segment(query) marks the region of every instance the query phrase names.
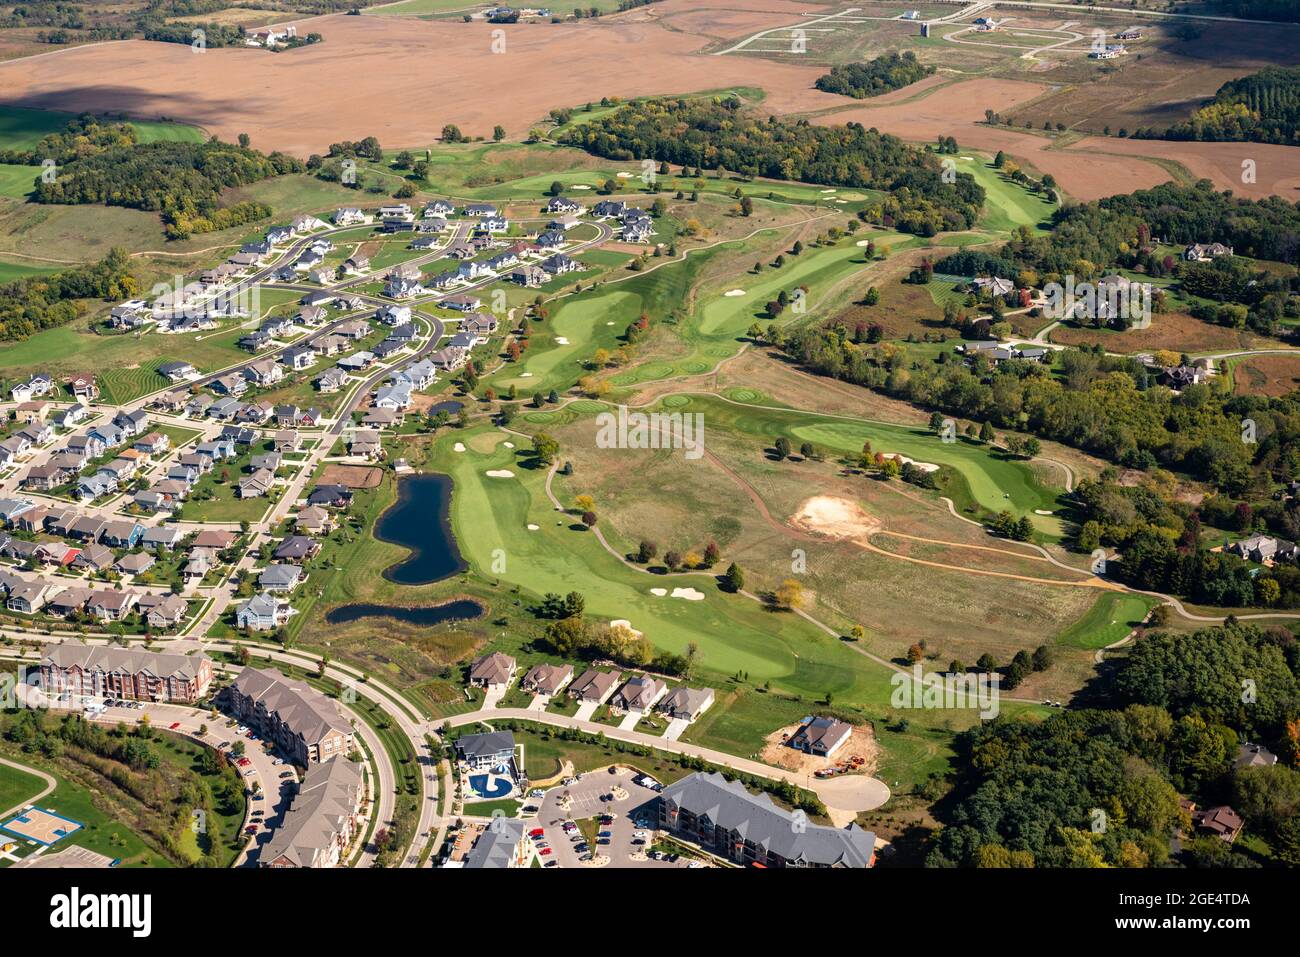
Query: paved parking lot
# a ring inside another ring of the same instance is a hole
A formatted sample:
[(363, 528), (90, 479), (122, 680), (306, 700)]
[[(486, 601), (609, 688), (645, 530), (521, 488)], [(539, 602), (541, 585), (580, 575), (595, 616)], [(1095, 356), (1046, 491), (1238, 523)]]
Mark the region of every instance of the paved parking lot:
[[(591, 867), (580, 862), (574, 843), (560, 827), (564, 821), (595, 817), (608, 812), (616, 815), (612, 824), (601, 829), (611, 831), (610, 843), (594, 849), (611, 860), (607, 867), (636, 868), (686, 867), (688, 863), (683, 859), (673, 863), (633, 858), (633, 852), (646, 850), (653, 841), (653, 827), (645, 846), (633, 845), (635, 827), (633, 820), (640, 808), (653, 821), (655, 791), (632, 783), (637, 773), (621, 767), (615, 775), (604, 769), (586, 773), (571, 786), (558, 785), (548, 790), (541, 800), (537, 817), (528, 823), (528, 830), (541, 827), (560, 867)], [(628, 793), (625, 799), (606, 802), (601, 800), (617, 784)], [(566, 811), (560, 805), (566, 791), (572, 802), (570, 809)]]

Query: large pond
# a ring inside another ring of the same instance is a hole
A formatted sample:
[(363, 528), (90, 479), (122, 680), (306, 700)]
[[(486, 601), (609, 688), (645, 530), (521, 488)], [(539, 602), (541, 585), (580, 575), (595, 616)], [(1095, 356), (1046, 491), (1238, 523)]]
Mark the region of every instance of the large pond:
[(458, 550), (450, 524), (451, 478), (440, 474), (420, 474), (399, 479), (397, 501), (382, 513), (374, 529), (377, 538), (411, 549), (411, 553), (406, 559), (386, 569), (383, 574), (388, 580), (405, 585), (423, 585), (442, 580), (463, 570), (467, 567)]
[(354, 603), (332, 609), (326, 616), (326, 622), (333, 624), (349, 623), (368, 618), (388, 617), (412, 624), (424, 626), (434, 626), (448, 621), (472, 619), (482, 614), (484, 609), (480, 603), (466, 598), (435, 606), (411, 607), (363, 603)]
[[(397, 501), (382, 513), (373, 530), (377, 538), (410, 549), (410, 556), (384, 570), (384, 578), (402, 585), (424, 585), (443, 580), (466, 569), (467, 565), (459, 552), (450, 523), (451, 478), (440, 474), (422, 474), (399, 478)], [(418, 607), (357, 603), (340, 606), (327, 613), (326, 621), (333, 624), (352, 622), (373, 617), (390, 617), (412, 624), (430, 626), (448, 621), (476, 618), (486, 610), (478, 601), (461, 599), (440, 605)]]

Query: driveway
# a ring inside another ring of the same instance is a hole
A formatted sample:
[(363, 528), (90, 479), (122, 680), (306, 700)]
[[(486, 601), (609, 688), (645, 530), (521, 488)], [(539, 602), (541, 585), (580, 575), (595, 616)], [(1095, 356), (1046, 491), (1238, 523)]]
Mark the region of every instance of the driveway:
[(690, 720), (682, 718), (675, 718), (670, 720), (669, 724), (662, 736), (663, 740), (673, 741), (677, 740), (680, 736), (690, 725)]
[(574, 719), (580, 721), (590, 721), (596, 710), (599, 706), (599, 702), (583, 702), (578, 708), (574, 715)]
[(534, 697), (526, 710), (536, 712), (544, 712), (552, 696), (539, 694)]
[(630, 712), (623, 717), (618, 726), (620, 730), (628, 731), (635, 730), (637, 724), (642, 716), (640, 713)]

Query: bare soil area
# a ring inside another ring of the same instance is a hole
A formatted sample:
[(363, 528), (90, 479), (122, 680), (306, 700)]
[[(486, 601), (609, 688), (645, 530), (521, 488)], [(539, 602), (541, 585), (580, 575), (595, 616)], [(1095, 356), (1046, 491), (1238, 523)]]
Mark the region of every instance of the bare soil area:
[(877, 766), (878, 752), (873, 733), (869, 727), (854, 725), (849, 741), (839, 749), (830, 759), (808, 754), (787, 746), (784, 742), (798, 730), (798, 724), (782, 728), (766, 736), (760, 759), (766, 763), (800, 773), (811, 774), (817, 770), (845, 761), (855, 756), (861, 756), (864, 762), (855, 773), (874, 774)]
[(349, 488), (376, 488), (383, 479), (383, 470), (376, 467), (329, 464), (323, 470), (320, 477), (319, 484), (336, 484), (345, 486)]

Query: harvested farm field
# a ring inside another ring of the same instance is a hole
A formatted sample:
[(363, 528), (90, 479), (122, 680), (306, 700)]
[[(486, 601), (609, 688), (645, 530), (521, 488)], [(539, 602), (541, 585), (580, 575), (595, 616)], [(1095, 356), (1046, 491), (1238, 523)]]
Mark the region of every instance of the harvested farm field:
[[(5, 104), (71, 111), (120, 111), (142, 119), (165, 115), (195, 123), (228, 141), (247, 131), (256, 147), (304, 155), (321, 150), (344, 135), (374, 135), (387, 147), (422, 146), (436, 141), (444, 124), (455, 123), (468, 135), (486, 135), (499, 123), (512, 135), (523, 135), (553, 107), (580, 105), (593, 95), (630, 97), (742, 86), (766, 90), (765, 108), (783, 114), (854, 103), (851, 98), (824, 95), (811, 86), (821, 70), (815, 66), (696, 55), (708, 38), (672, 31), (649, 19), (610, 18), (565, 25), (520, 24), (497, 27), (488, 24), (334, 15), (298, 22), (299, 32), (320, 31), (326, 42), (274, 55), (256, 49), (222, 48), (196, 54), (186, 45), (137, 41), (90, 46), (0, 65), (0, 86)], [(506, 53), (494, 55), (492, 29), (504, 29)], [(474, 76), (474, 95), (466, 95), (465, 76)], [(285, 103), (295, 103), (291, 122), (284, 115)], [(452, 56), (459, 66), (453, 72), (445, 68)], [(509, 70), (501, 69), (503, 55), (511, 59)]]
[(1250, 332), (1204, 322), (1185, 313), (1172, 312), (1153, 315), (1149, 328), (1122, 331), (1061, 325), (1054, 327), (1048, 335), (1049, 341), (1061, 345), (1101, 345), (1108, 350), (1129, 354), (1151, 350), (1170, 349), (1194, 355), (1207, 352), (1268, 348), (1269, 341)]
[(1295, 355), (1256, 355), (1243, 358), (1232, 367), (1234, 393), (1238, 395), (1253, 395), (1275, 397), (1286, 395), (1300, 387), (1300, 352)]

